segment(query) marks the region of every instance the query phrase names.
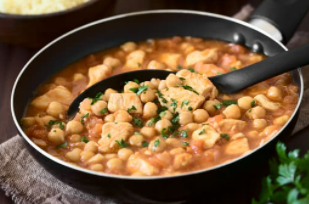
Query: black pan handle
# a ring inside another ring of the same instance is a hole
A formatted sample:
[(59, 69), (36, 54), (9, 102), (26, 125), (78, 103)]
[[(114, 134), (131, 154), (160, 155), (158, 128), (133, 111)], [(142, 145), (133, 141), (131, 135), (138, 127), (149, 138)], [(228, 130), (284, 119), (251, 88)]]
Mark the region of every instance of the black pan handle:
[(251, 16), (250, 19), (260, 19), (264, 20), (268, 22), (277, 28), (281, 33), (283, 37), (282, 41), (285, 43), (291, 38), (301, 21), (307, 12), (309, 8), (309, 0), (264, 0)]

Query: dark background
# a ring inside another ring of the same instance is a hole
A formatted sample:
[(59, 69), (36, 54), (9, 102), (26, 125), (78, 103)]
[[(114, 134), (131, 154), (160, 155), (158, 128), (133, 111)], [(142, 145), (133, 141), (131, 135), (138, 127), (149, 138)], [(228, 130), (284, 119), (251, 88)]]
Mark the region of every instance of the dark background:
[[(0, 98), (1, 96), (0, 105), (0, 115), (1, 119), (0, 128), (0, 143), (1, 143), (16, 135), (17, 131), (11, 117), (10, 106), (10, 97), (13, 84), (19, 72), (23, 66), (38, 49), (33, 49), (4, 44), (0, 42)], [(106, 15), (113, 15), (136, 11), (156, 9), (185, 9), (205, 11), (231, 16), (238, 12), (243, 6), (249, 3), (254, 6), (259, 4), (260, 0), (118, 0), (106, 11)], [(309, 128), (307, 128), (296, 135), (289, 142), (290, 147), (299, 147), (304, 144), (300, 138), (308, 138), (309, 132)], [(2, 190), (0, 190), (0, 204), (9, 204), (13, 203), (12, 199), (6, 196)], [(309, 30), (309, 16), (308, 14), (301, 26), (302, 30)]]

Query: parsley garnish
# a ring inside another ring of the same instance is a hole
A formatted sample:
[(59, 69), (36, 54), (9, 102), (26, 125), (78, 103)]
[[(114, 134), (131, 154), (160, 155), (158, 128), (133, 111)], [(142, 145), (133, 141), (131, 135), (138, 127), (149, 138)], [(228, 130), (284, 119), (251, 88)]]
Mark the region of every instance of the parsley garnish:
[(222, 73), (220, 72), (218, 72), (217, 75), (222, 75)]
[(179, 114), (177, 113), (175, 113), (171, 121), (171, 122), (175, 124), (178, 123), (178, 122), (180, 118), (179, 119)]
[(132, 107), (127, 109), (127, 112), (131, 113), (129, 112), (136, 110), (137, 110), (135, 106), (133, 104)]
[(188, 133), (189, 129), (185, 129), (185, 130), (180, 131), (180, 136), (186, 138), (188, 137)]
[(104, 94), (100, 92), (96, 94), (96, 95), (92, 100), (91, 105), (95, 104), (97, 101), (101, 100), (101, 96)]
[(188, 142), (184, 142), (182, 143), (184, 146), (188, 146), (190, 144)]
[(63, 130), (64, 130), (64, 126), (62, 121), (52, 120), (50, 120), (48, 124), (49, 124), (49, 128), (50, 127), (54, 125), (58, 124), (60, 129)]
[(154, 117), (150, 119), (150, 122), (148, 122), (147, 126), (151, 126), (161, 119), (160, 115), (155, 117)]
[(149, 145), (149, 143), (147, 141), (143, 141), (142, 143), (142, 147), (148, 147)]
[(129, 90), (135, 93), (137, 93), (137, 92), (139, 88), (137, 87), (132, 87), (134, 88), (130, 88)]
[(121, 148), (128, 147), (129, 146), (122, 138), (121, 141), (115, 140), (115, 141), (119, 146)]
[(186, 80), (185, 78), (181, 77), (178, 78), (183, 81)]
[(162, 111), (159, 115), (162, 116), (166, 115), (166, 111)]
[(141, 63), (137, 63), (138, 67), (141, 67)]
[(169, 109), (165, 106), (163, 106), (161, 107), (157, 110), (157, 113), (160, 113)]
[(195, 73), (195, 70), (192, 68), (188, 68), (189, 71), (193, 73)]
[(169, 136), (167, 132), (167, 130), (168, 129), (165, 128), (161, 129), (161, 133), (162, 137), (166, 138), (170, 137)]
[(107, 136), (109, 138), (111, 138), (111, 134), (109, 132)]
[(55, 147), (58, 149), (59, 149), (67, 147), (68, 143), (67, 141), (65, 142), (64, 143), (57, 146)]
[(220, 134), (221, 137), (228, 141), (230, 140), (230, 136), (227, 134)]
[(138, 84), (140, 84), (140, 81), (137, 79), (133, 79), (133, 83), (134, 82)]
[(162, 93), (158, 90), (157, 91), (158, 97), (161, 98), (161, 99), (163, 103), (167, 103), (167, 100), (164, 98)]
[(135, 93), (138, 95), (139, 95), (144, 92), (148, 90), (148, 86), (142, 85), (143, 86), (139, 87), (137, 92)]
[(235, 67), (231, 67), (230, 70), (233, 71), (237, 70), (237, 68)]
[(203, 130), (199, 132), (199, 135), (201, 135), (207, 132), (206, 131), (204, 128)]
[(174, 113), (177, 107), (177, 102), (178, 104), (177, 100), (173, 99), (170, 100), (172, 101), (171, 105), (173, 108)]
[(237, 104), (237, 101), (235, 100), (223, 100), (221, 101), (224, 106), (228, 106), (234, 104), (238, 105)]
[(154, 152), (159, 145), (160, 144), (160, 140), (158, 139), (156, 140), (155, 140), (153, 148), (153, 150)]
[(86, 136), (82, 136), (81, 141), (81, 142), (88, 143), (90, 141), (86, 139)]
[(177, 69), (182, 69), (182, 67), (183, 66), (179, 65), (178, 64)]
[(89, 113), (85, 114), (83, 117), (82, 115), (81, 122), (84, 126), (85, 120), (84, 122), (85, 118), (87, 118), (89, 115)]
[(190, 86), (184, 85), (177, 85), (178, 87), (182, 87), (187, 90), (191, 91), (196, 94), (199, 95), (199, 93)]
[(219, 103), (217, 104), (212, 105), (218, 110), (221, 108), (221, 104)]
[(190, 106), (189, 108), (188, 106), (188, 110), (191, 111), (194, 109)]
[(188, 105), (189, 104), (189, 100), (184, 100), (183, 102), (182, 100), (181, 109), (182, 109), (184, 105)]
[(104, 114), (108, 112), (108, 110), (109, 109), (105, 108), (103, 109), (98, 113), (103, 114)]
[(254, 99), (251, 103), (251, 107), (254, 107), (256, 105), (256, 101)]
[(142, 121), (138, 118), (133, 118), (133, 124), (139, 126), (139, 127), (143, 127), (143, 125)]
[(142, 134), (138, 132), (134, 132), (134, 135), (140, 135)]
[(252, 108), (248, 110), (249, 113), (253, 112), (252, 111)]

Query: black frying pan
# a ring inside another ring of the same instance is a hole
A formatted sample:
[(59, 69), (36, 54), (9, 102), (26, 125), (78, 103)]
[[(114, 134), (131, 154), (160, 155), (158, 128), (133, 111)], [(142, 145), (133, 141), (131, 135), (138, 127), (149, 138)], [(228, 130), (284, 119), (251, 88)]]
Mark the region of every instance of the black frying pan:
[[(67, 33), (49, 44), (38, 52), (24, 67), (18, 77), (12, 90), (11, 109), (14, 121), (34, 158), (51, 173), (59, 179), (75, 187), (89, 192), (120, 197), (135, 203), (180, 201), (202, 194), (201, 198), (208, 202), (220, 203), (220, 198), (225, 196), (239, 185), (245, 181), (252, 180), (257, 175), (255, 169), (262, 165), (266, 165), (267, 161), (276, 141), (290, 134), (294, 127), (299, 106), (299, 102), (290, 120), (276, 136), (260, 148), (254, 150), (249, 154), (227, 163), (208, 169), (174, 176), (162, 177), (127, 177), (94, 172), (74, 166), (53, 157), (35, 145), (25, 134), (22, 130), (20, 123), (27, 105), (37, 87), (51, 76), (73, 62), (91, 53), (117, 46), (127, 41), (138, 41), (150, 38), (158, 38), (171, 37), (176, 35), (183, 36), (191, 36), (214, 39), (243, 44), (256, 52), (261, 52), (267, 55), (272, 56), (287, 49), (284, 45), (266, 33), (247, 23), (220, 15), (202, 12), (181, 10), (159, 10), (157, 11), (147, 11), (121, 15), (94, 22)], [(278, 1), (274, 0), (265, 0), (252, 17), (256, 24), (262, 24), (275, 25), (269, 28), (275, 37), (285, 42), (289, 39), (309, 7), (309, 0)], [(303, 79), (300, 70), (290, 72), (299, 88), (300, 102), (303, 95)], [(230, 200), (229, 204), (238, 202)], [(143, 81), (143, 76), (138, 78)]]

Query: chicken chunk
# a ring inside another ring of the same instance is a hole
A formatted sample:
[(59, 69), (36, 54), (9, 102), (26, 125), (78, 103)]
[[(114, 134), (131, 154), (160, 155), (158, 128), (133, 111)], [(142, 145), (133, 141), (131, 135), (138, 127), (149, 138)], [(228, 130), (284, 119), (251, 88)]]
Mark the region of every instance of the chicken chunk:
[(129, 113), (133, 113), (142, 114), (142, 110), (143, 108), (142, 103), (139, 97), (134, 93), (111, 93), (110, 96), (108, 103), (108, 110), (111, 112), (115, 112), (119, 110), (126, 110), (126, 111), (133, 106), (135, 106), (136, 110), (133, 110)]
[(199, 62), (210, 63), (214, 63), (218, 58), (218, 50), (216, 49), (206, 49), (202, 51), (194, 51), (187, 55), (186, 60), (185, 59), (186, 66), (192, 66)]
[(188, 153), (183, 153), (176, 155), (173, 163), (173, 166), (175, 170), (181, 169), (187, 167), (192, 161), (192, 155)]
[(249, 151), (250, 149), (248, 141), (248, 139), (244, 137), (237, 139), (232, 141), (226, 145), (225, 149), (225, 153), (228, 155), (241, 155)]
[(204, 149), (207, 149), (213, 147), (218, 140), (220, 139), (220, 135), (213, 127), (209, 125), (206, 125), (194, 131), (192, 135), (192, 139), (195, 140), (199, 140), (203, 141), (204, 146), (203, 144)]
[(247, 123), (245, 121), (233, 119), (223, 119), (223, 120), (219, 122), (219, 126), (221, 131), (224, 132), (239, 132), (241, 131), (246, 127)]
[(134, 155), (130, 157), (127, 163), (127, 167), (130, 172), (133, 173), (139, 172), (143, 174), (143, 175), (150, 176), (154, 175), (159, 173), (159, 169), (138, 156), (139, 155)]
[(108, 77), (112, 74), (112, 68), (104, 64), (103, 64), (92, 67), (91, 67), (88, 72), (89, 79), (89, 83), (88, 83), (87, 87), (89, 87), (102, 80)]
[(261, 94), (258, 95), (254, 97), (254, 98), (259, 105), (265, 109), (271, 111), (275, 111), (279, 109), (280, 107), (280, 103), (271, 102), (265, 95)]
[[(184, 78), (186, 80), (183, 80), (183, 84), (191, 87), (201, 95), (205, 97), (206, 98), (214, 98), (217, 96), (211, 93), (213, 93), (213, 89), (217, 89), (207, 77), (206, 75), (202, 75), (195, 73), (190, 72), (192, 71), (186, 70), (182, 70), (178, 72), (177, 72), (176, 76)], [(217, 92), (218, 91), (214, 92), (217, 93)]]
[(128, 69), (140, 69), (142, 64), (143, 64), (145, 58), (145, 54), (146, 55), (144, 51), (140, 50), (137, 50), (132, 52), (126, 57), (126, 61), (125, 68)]
[(179, 65), (179, 61), (181, 57), (181, 55), (180, 54), (172, 53), (164, 53), (160, 55), (160, 61), (164, 63), (169, 67), (166, 68), (169, 68), (173, 70), (177, 70), (177, 66)]
[(53, 89), (42, 95), (34, 99), (31, 103), (34, 107), (41, 109), (46, 109), (51, 102), (57, 102), (61, 103), (65, 105), (70, 105), (73, 100), (73, 96), (71, 92), (66, 88), (62, 86), (58, 86)]
[(116, 142), (126, 141), (127, 138), (134, 132), (134, 128), (133, 127), (130, 123), (126, 122), (117, 122), (119, 123), (107, 122), (109, 123), (105, 123), (102, 127), (102, 133), (101, 138), (98, 142), (100, 150), (104, 152), (108, 152), (113, 151), (117, 149), (118, 143)]
[[(194, 110), (198, 109), (203, 103), (205, 99), (204, 97), (193, 92), (185, 89), (181, 87), (169, 87), (169, 88), (161, 90), (161, 92), (157, 93), (157, 95), (159, 99), (161, 105), (164, 106), (168, 107), (171, 112), (179, 112), (183, 110), (187, 111), (189, 107), (191, 107), (193, 111)], [(184, 102), (188, 102), (189, 103), (184, 103)]]

